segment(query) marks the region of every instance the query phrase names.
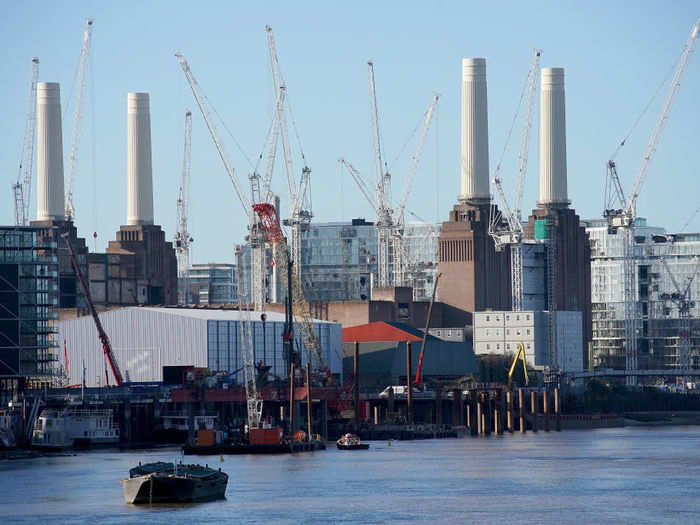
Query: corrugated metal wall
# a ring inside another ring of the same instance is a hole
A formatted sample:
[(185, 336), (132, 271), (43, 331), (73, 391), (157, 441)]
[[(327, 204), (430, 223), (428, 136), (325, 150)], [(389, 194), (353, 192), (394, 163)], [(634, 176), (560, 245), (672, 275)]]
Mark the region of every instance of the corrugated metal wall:
[[(201, 367), (207, 367), (206, 334), (206, 320), (187, 317), (136, 308), (127, 308), (103, 313), (99, 315), (102, 324), (111, 341), (114, 352), (123, 375), (133, 381), (162, 381), (162, 367), (168, 365), (191, 365)], [(82, 362), (86, 368), (86, 385), (91, 386), (105, 386), (105, 358), (92, 317), (85, 316), (77, 319), (58, 322), (60, 346), (65, 341), (70, 367), (69, 385), (82, 383)], [(110, 370), (110, 384), (114, 383)]]
[[(162, 381), (162, 366), (173, 365), (208, 367), (213, 370), (230, 372), (242, 367), (241, 320), (217, 320), (179, 315), (174, 312), (162, 313), (152, 309), (126, 308), (100, 314), (100, 319), (110, 339), (122, 374), (131, 381)], [(86, 371), (86, 385), (91, 386), (105, 386), (105, 357), (91, 316), (58, 322), (60, 345), (65, 339), (70, 368), (69, 385), (82, 383), (82, 364), (84, 360)], [(285, 377), (288, 373), (284, 361), (282, 343), (283, 322), (267, 321), (263, 337), (263, 322), (251, 320), (255, 360), (272, 367), (270, 371), (274, 374)], [(331, 372), (342, 376), (342, 329), (339, 323), (314, 323)], [(301, 348), (300, 327), (295, 325), (297, 344)], [(301, 361), (306, 364), (307, 352), (303, 348)], [(234, 382), (242, 382), (243, 374), (234, 378)], [(113, 377), (110, 370), (109, 381), (113, 385)]]

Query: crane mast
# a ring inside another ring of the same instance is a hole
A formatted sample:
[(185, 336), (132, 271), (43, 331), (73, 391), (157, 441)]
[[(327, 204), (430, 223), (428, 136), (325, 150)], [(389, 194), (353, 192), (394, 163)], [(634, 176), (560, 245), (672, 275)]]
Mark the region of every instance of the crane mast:
[(15, 224), (21, 226), (26, 226), (29, 221), (29, 211), (33, 169), (33, 164), (36, 128), (36, 99), (39, 64), (39, 59), (35, 56), (32, 60), (32, 66), (27, 117), (26, 121), (22, 155), (19, 168), (19, 173), (17, 182), (12, 185), (15, 201)]
[(86, 76), (91, 46), (93, 20), (88, 18), (83, 34), (77, 81), (77, 91), (75, 103), (72, 134), (71, 147), (69, 161), (69, 172), (68, 183), (65, 198), (65, 212), (66, 220), (73, 220), (75, 212), (73, 201), (73, 189), (77, 164), (78, 154), (83, 113), (83, 101), (86, 83)]
[(117, 386), (121, 386), (124, 381), (123, 377), (112, 348), (110, 340), (103, 327), (92, 300), (88, 285), (85, 280), (79, 265), (67, 232), (61, 235), (65, 241), (77, 276), (81, 286), (98, 333), (99, 338), (103, 347), (103, 350), (109, 364)]
[[(639, 172), (628, 198), (624, 196), (614, 160), (608, 161), (608, 173), (611, 178), (610, 184), (614, 185), (614, 194), (621, 204), (621, 209), (616, 209), (607, 202), (604, 214), (608, 221), (608, 228), (611, 233), (623, 229), (623, 289), (625, 340), (625, 367), (627, 371), (638, 369), (637, 340), (640, 317), (636, 294), (636, 259), (634, 233), (637, 214), (637, 201), (670, 113), (671, 108), (680, 87), (681, 81), (695, 47), (700, 28), (700, 18), (693, 26), (687, 41), (683, 49), (668, 92), (649, 142), (643, 155)], [(636, 385), (636, 376), (627, 376), (626, 381), (628, 385)]]
[[(313, 215), (311, 206), (310, 183), (311, 170), (305, 163), (304, 155), (302, 150), (301, 156), (304, 163), (298, 185), (294, 173), (292, 152), (289, 138), (285, 107), (286, 91), (286, 85), (282, 77), (279, 62), (273, 31), (268, 24), (265, 28), (267, 36), (269, 56), (275, 94), (285, 93), (276, 109), (279, 126), (279, 134), (282, 141), (283, 154), (288, 186), (290, 203), (290, 218), (283, 223), (291, 227), (291, 258), (295, 262), (293, 266), (294, 272), (300, 279), (301, 273), (301, 233), (308, 230)], [(279, 270), (284, 271), (285, 266)]]
[(391, 175), (386, 168), (382, 157), (379, 118), (376, 96), (374, 69), (373, 62), (368, 60), (370, 112), (371, 129), (376, 173), (376, 198), (377, 210), (376, 224), (378, 235), (378, 287), (386, 287), (391, 284), (390, 265), (390, 247), (393, 223), (393, 211), (391, 207)]
[[(522, 248), (523, 230), (522, 226), (521, 205), (525, 179), (527, 171), (531, 131), (538, 84), (540, 62), (542, 50), (535, 49), (528, 73), (521, 101), (525, 99), (525, 110), (521, 132), (520, 149), (518, 159), (518, 170), (514, 192), (514, 205), (511, 209), (502, 184), (502, 180), (497, 173), (493, 180), (503, 207), (503, 212), (494, 213), (495, 208), (491, 206), (491, 215), (489, 223), (489, 233), (493, 239), (496, 251), (502, 251), (506, 246), (510, 246), (511, 266), (511, 284), (512, 288), (511, 301), (513, 311), (520, 311), (523, 307)], [(516, 118), (521, 108), (517, 107)], [(499, 164), (497, 171), (501, 169)]]
[[(236, 195), (248, 219), (249, 239), (254, 240), (257, 234), (256, 224), (257, 220), (251, 209), (250, 204), (226, 152), (211, 114), (209, 103), (200, 86), (193, 74), (187, 61), (181, 53), (175, 54), (183, 71), (218, 152), (233, 186)], [(253, 301), (256, 310), (262, 310), (264, 303), (264, 273), (260, 273), (263, 265), (253, 264)], [(251, 246), (251, 257), (254, 257), (255, 247)]]
[[(291, 272), (292, 303), (295, 321), (300, 324), (302, 341), (309, 354), (309, 361), (321, 380), (325, 382), (330, 376), (330, 369), (324, 355), (319, 338), (314, 329), (312, 321), (311, 308), (304, 295), (300, 280), (295, 272)], [(290, 256), (286, 239), (283, 234), (275, 208), (271, 204), (265, 203), (253, 204), (253, 208), (258, 215), (267, 239), (273, 246), (275, 263), (283, 277), (283, 286), (288, 286), (287, 275), (284, 270), (288, 268)]]
[(185, 115), (184, 148), (182, 177), (177, 202), (177, 225), (175, 237), (175, 243), (178, 271), (178, 278), (180, 286), (179, 304), (189, 304), (190, 291), (189, 286), (190, 245), (193, 240), (190, 235), (188, 227), (188, 215), (191, 157), (191, 142), (192, 114), (190, 110), (186, 110)]
[(246, 394), (247, 408), (248, 429), (255, 429), (259, 428), (262, 414), (263, 402), (258, 393), (257, 389), (255, 373), (255, 362), (253, 342), (251, 316), (249, 305), (250, 300), (246, 283), (247, 279), (240, 277), (243, 271), (241, 267), (236, 273), (238, 295), (238, 305), (239, 311), (242, 317), (239, 322), (240, 329), (239, 334), (241, 347), (243, 350), (243, 357), (244, 385)]
[(434, 95), (423, 117), (421, 131), (411, 161), (403, 194), (394, 218), (393, 245), (393, 286), (403, 286), (407, 285), (407, 277), (408, 265), (404, 234), (405, 220), (405, 209), (420, 162), (423, 152), (427, 135), (429, 131), (431, 122), (439, 100), (439, 95)]

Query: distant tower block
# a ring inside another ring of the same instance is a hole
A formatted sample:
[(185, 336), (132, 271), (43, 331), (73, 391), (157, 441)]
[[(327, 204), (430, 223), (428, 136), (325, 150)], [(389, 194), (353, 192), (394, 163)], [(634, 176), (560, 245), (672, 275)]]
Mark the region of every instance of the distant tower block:
[(127, 225), (152, 225), (154, 221), (153, 208), (151, 132), (149, 98), (149, 93), (129, 93), (127, 103), (127, 115), (128, 119), (127, 128), (128, 157), (127, 162), (127, 192), (128, 196)]
[(542, 207), (569, 207), (567, 187), (566, 128), (565, 107), (564, 68), (544, 68), (541, 72), (540, 129), (540, 187), (538, 205)]
[(461, 188), (459, 201), (472, 204), (480, 204), (490, 202), (489, 185), (488, 126), (486, 64), (485, 58), (475, 58), (462, 60), (462, 103), (461, 126)]
[(62, 124), (60, 100), (60, 85), (56, 83), (38, 82), (37, 87), (37, 221), (65, 220), (62, 130)]

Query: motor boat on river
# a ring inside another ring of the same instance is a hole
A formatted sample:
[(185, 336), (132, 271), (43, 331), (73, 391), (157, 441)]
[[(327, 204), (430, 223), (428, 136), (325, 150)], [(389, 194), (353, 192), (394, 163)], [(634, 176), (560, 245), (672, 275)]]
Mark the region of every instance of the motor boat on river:
[(360, 437), (354, 434), (346, 433), (337, 440), (336, 444), (338, 449), (343, 450), (366, 450), (369, 448), (369, 444), (365, 443), (361, 443)]

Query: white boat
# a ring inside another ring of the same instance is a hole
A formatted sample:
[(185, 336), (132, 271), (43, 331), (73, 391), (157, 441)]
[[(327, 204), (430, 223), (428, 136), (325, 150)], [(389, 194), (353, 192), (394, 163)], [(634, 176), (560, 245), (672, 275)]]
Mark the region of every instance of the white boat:
[(60, 410), (47, 409), (42, 412), (35, 423), (32, 438), (32, 446), (38, 448), (56, 449), (73, 448), (82, 448), (94, 446), (117, 445), (120, 439), (119, 428), (114, 420), (112, 410), (64, 409)]

